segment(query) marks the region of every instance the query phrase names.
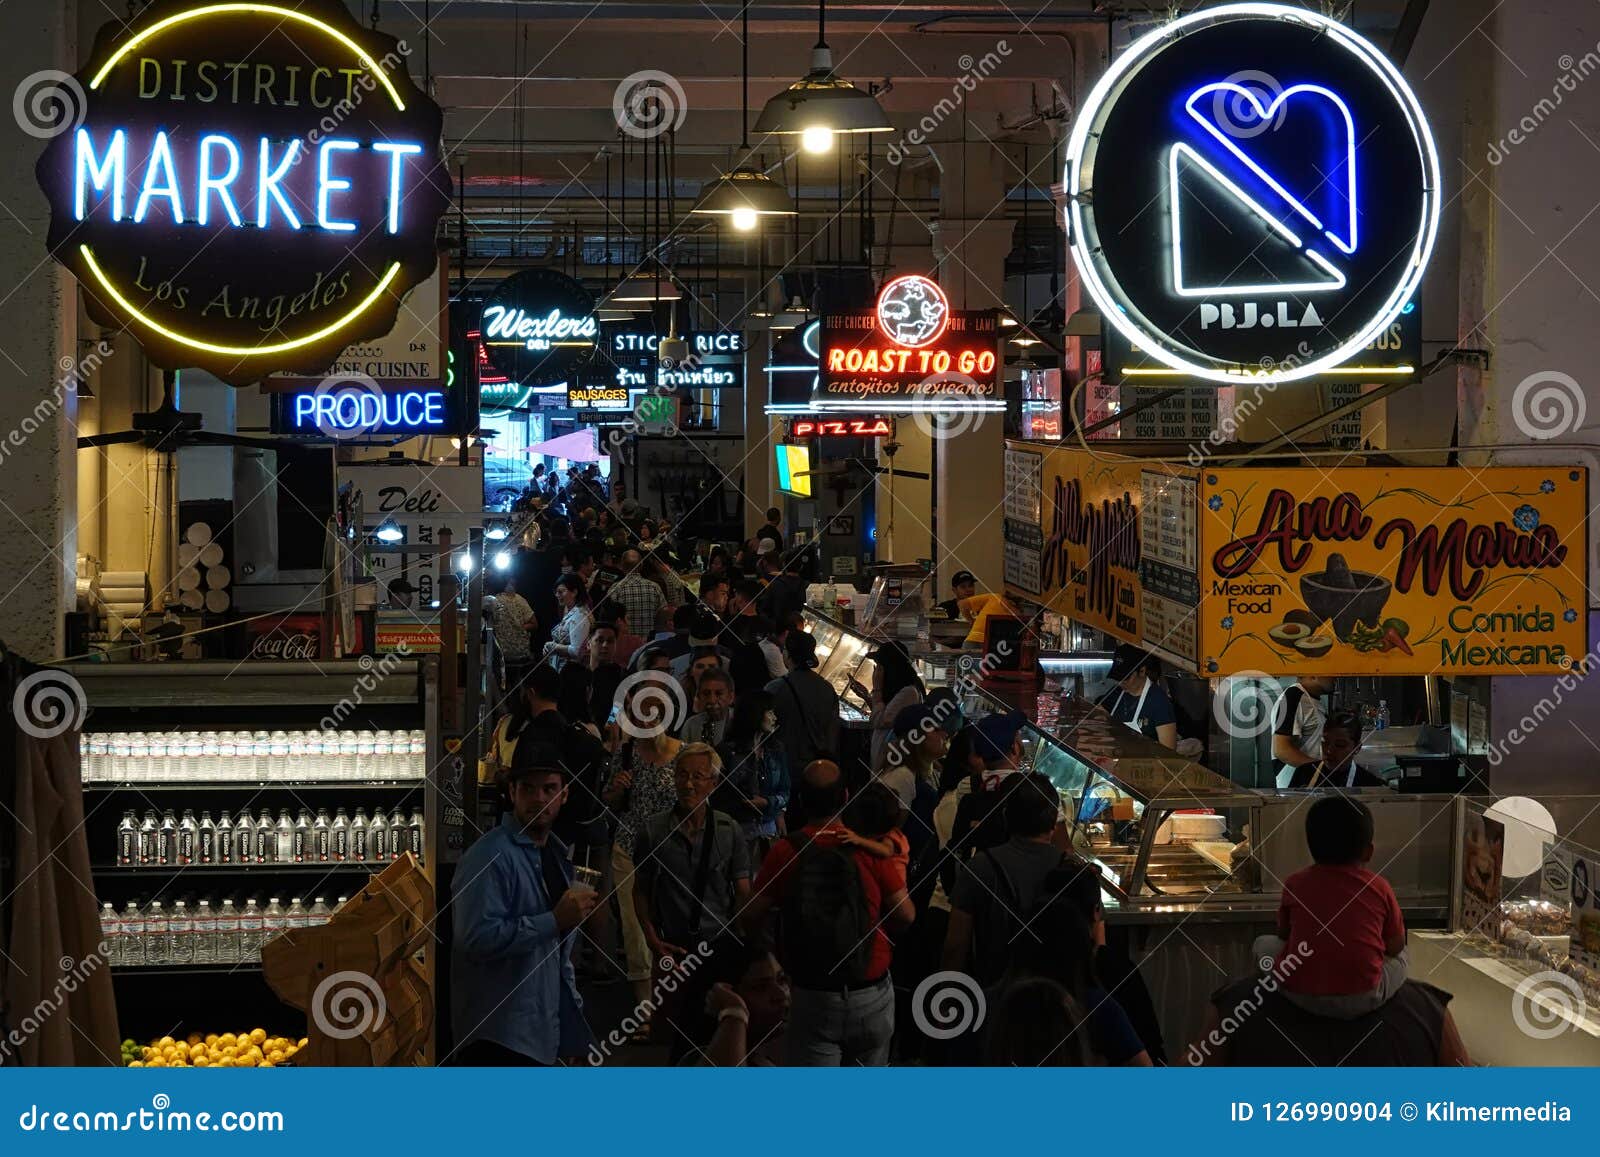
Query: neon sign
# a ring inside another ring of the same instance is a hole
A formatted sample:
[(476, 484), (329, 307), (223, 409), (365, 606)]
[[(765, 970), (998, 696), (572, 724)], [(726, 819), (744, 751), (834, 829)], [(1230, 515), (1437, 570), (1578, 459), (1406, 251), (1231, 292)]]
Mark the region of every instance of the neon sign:
[(291, 395), (290, 433), (308, 432), (322, 428), (375, 433), (416, 432), (444, 429), (447, 421), (445, 393), (434, 390), (419, 390), (381, 395), (356, 391)]
[(572, 387), (567, 390), (567, 405), (574, 409), (603, 410), (626, 410), (630, 408), (630, 392), (624, 388), (597, 386), (593, 387)]
[[(739, 331), (719, 331), (715, 332), (699, 332), (684, 336), (695, 353), (703, 356), (744, 353), (746, 348), (744, 334)], [(657, 354), (661, 335), (630, 330), (615, 330), (610, 333), (609, 349), (614, 354)]]
[(952, 311), (942, 290), (926, 276), (908, 275), (887, 282), (870, 312), (824, 314), (820, 329), (820, 364), (809, 407), (816, 410), (869, 409), (880, 412), (935, 411), (952, 408), (1001, 409), (1004, 405), (999, 383), (998, 320), (992, 311)]
[(793, 419), (790, 423), (790, 436), (797, 439), (812, 437), (851, 437), (884, 438), (893, 436), (894, 428), (892, 418), (874, 418), (832, 419), (802, 418)]
[[(1410, 309), (1436, 239), (1443, 177), (1431, 133), (1417, 98), (1382, 51), (1335, 20), (1295, 6), (1237, 2), (1206, 9), (1163, 25), (1127, 47), (1078, 110), (1067, 151), (1068, 232), (1074, 261), (1106, 327), (1152, 359), (1150, 371), (1217, 382), (1300, 380), (1346, 372)], [(1279, 84), (1285, 61), (1293, 61), (1295, 84)]]
[(158, 366), (202, 368), (238, 386), (277, 372), (320, 373), (346, 346), (388, 333), (406, 294), (438, 268), (433, 235), (451, 194), (440, 145), (442, 113), (411, 81), (400, 42), (361, 28), (339, 4), (166, 3), (105, 27), (77, 80), (85, 92), (80, 123), (51, 141), (37, 165), (37, 176), (53, 210), (47, 247), (83, 284), (94, 321), (134, 332)]
[(534, 386), (555, 386), (566, 382), (574, 370), (588, 362), (594, 352), (600, 333), (593, 296), (578, 282), (554, 269), (526, 269), (499, 283), (485, 301), (482, 312), (482, 344), (490, 365), (511, 382)]

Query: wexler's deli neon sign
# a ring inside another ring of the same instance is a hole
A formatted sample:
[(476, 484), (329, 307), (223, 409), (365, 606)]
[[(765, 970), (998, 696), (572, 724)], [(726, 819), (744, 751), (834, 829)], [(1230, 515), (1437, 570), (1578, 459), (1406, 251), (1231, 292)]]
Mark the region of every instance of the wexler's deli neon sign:
[(936, 282), (922, 275), (905, 275), (885, 283), (871, 311), (824, 314), (820, 332), (820, 369), (812, 397), (813, 409), (867, 409), (884, 412), (1005, 407), (999, 386), (998, 323), (993, 311), (956, 311)]
[[(1170, 372), (1217, 382), (1305, 380), (1336, 367), (1361, 381), (1360, 363), (1412, 301), (1432, 251), (1439, 223), (1442, 172), (1423, 109), (1397, 69), (1378, 48), (1334, 20), (1298, 7), (1247, 2), (1209, 8), (1161, 26), (1126, 48), (1095, 87), (1076, 116), (1067, 154), (1068, 230), (1074, 261), (1106, 324)], [(1372, 380), (1414, 369), (1385, 362)]]
[(600, 334), (593, 296), (577, 281), (554, 269), (537, 268), (520, 271), (498, 284), (483, 304), (481, 319), (481, 340), (490, 366), (510, 382), (531, 386), (549, 386), (563, 383), (593, 356)]
[(202, 367), (237, 386), (279, 371), (318, 373), (348, 345), (388, 333), (404, 295), (436, 269), (435, 228), (451, 194), (440, 146), (441, 110), (410, 81), (400, 41), (361, 28), (337, 0), (285, 0), (281, 3), (203, 3), (156, 0), (129, 21), (106, 24), (77, 80), (85, 96), (82, 123), (52, 140), (36, 167), (53, 212), (47, 247), (79, 277), (95, 321), (134, 332), (154, 362), (166, 368)]

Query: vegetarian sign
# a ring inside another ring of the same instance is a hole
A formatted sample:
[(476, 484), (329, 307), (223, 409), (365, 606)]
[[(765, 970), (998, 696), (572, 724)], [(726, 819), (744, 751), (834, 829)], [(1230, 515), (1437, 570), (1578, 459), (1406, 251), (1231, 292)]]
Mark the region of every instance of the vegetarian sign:
[(1587, 535), (1584, 469), (1566, 467), (1509, 467), (1483, 469), (1219, 469), (1201, 474), (1200, 646), (1203, 673), (1333, 674), (1560, 673), (1587, 651), (1584, 552)]

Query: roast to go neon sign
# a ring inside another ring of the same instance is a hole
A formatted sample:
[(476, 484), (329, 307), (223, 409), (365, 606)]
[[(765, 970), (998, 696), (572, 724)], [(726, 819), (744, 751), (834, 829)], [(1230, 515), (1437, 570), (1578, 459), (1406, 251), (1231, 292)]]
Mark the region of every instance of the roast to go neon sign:
[(997, 355), (990, 349), (965, 349), (957, 351), (943, 349), (849, 348), (834, 347), (828, 351), (827, 367), (830, 371), (903, 374), (941, 374), (953, 371), (969, 375), (988, 374), (994, 370)]
[(188, 3), (171, 0), (101, 29), (90, 60), (75, 77), (83, 92), (82, 117), (48, 145), (37, 169), (53, 210), (48, 248), (83, 282), (95, 321), (131, 330), (163, 368), (200, 367), (238, 385), (278, 372), (315, 373), (329, 365), (346, 346), (388, 333), (404, 295), (436, 269), (435, 230), (451, 194), (441, 150), (442, 112), (410, 81), (401, 42), (360, 27), (341, 4), (318, 0), (271, 3)]

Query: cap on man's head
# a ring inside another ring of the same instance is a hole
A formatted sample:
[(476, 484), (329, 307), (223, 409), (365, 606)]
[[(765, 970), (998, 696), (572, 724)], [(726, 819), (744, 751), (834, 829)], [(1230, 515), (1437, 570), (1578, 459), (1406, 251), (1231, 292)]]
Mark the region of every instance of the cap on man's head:
[(1109, 677), (1112, 682), (1119, 682), (1135, 672), (1145, 668), (1151, 657), (1140, 648), (1131, 644), (1122, 643), (1115, 650)]
[(962, 569), (955, 573), (951, 580), (952, 588), (960, 586), (967, 583), (976, 584), (976, 576), (969, 570)]
[(972, 750), (987, 766), (1000, 764), (1008, 758), (1017, 736), (1026, 722), (1026, 717), (1020, 710), (1007, 713), (997, 713), (987, 716), (976, 725), (976, 735)]
[(912, 704), (901, 709), (895, 716), (892, 723), (892, 733), (897, 736), (908, 736), (914, 733), (925, 735), (935, 730), (946, 730), (942, 718), (933, 714), (927, 704)]
[(536, 742), (531, 740), (517, 743), (507, 780), (509, 784), (534, 775), (559, 774), (564, 780), (568, 778), (568, 772), (559, 748), (549, 743)]
[(778, 541), (772, 538), (764, 536), (758, 540), (756, 554), (758, 558), (774, 553), (779, 549)]
[(706, 647), (718, 645), (721, 628), (721, 623), (711, 614), (701, 614), (691, 626), (689, 640), (691, 647)]
[(785, 638), (785, 650), (792, 666), (796, 669), (809, 669), (818, 666), (818, 661), (815, 656), (816, 642), (812, 635), (802, 629), (791, 629)]

